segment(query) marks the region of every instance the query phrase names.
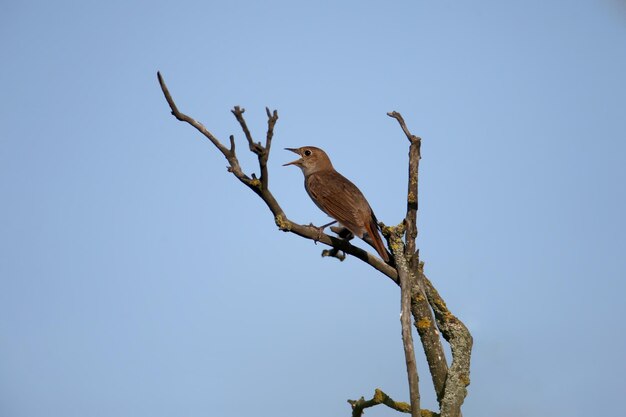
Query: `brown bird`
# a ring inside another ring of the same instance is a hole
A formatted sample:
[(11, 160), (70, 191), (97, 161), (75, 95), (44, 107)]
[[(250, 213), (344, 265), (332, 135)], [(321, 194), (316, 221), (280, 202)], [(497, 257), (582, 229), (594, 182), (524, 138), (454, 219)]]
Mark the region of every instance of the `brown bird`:
[(363, 239), (367, 233), (379, 255), (388, 263), (389, 257), (379, 233), (377, 220), (368, 202), (360, 190), (350, 181), (335, 170), (329, 158), (323, 150), (313, 146), (306, 146), (299, 148), (284, 148), (299, 155), (302, 158), (283, 165), (295, 165), (301, 169), (305, 178), (305, 189), (315, 204), (325, 213), (336, 220), (356, 236)]

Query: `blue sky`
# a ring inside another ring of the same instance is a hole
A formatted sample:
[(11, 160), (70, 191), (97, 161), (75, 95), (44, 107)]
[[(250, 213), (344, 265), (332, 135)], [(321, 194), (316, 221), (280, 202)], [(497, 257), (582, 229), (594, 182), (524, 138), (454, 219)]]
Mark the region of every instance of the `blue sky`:
[[(225, 171), (226, 160), (196, 131), (171, 117), (155, 78), (161, 70), (181, 110), (203, 122), (222, 140), (236, 134), (240, 159), (248, 174), (258, 169), (229, 110), (235, 105), (245, 106), (248, 123), (259, 141), (265, 133), (265, 105), (280, 111), (270, 163), (271, 188), (292, 221), (326, 223), (329, 219), (307, 198), (299, 169), (280, 167), (293, 156), (281, 148), (314, 145), (327, 150), (336, 168), (360, 187), (383, 222), (396, 225), (403, 217), (408, 142), (387, 111), (400, 110), (413, 132), (423, 138), (420, 184), (419, 243), (427, 274), (474, 335), (475, 345), (465, 416), (553, 416), (619, 415), (626, 382), (625, 290), (626, 68), (626, 3), (618, 0), (530, 2), (280, 2), (17, 2), (0, 5), (0, 196), (0, 414), (13, 417), (144, 416), (239, 416), (252, 410), (258, 416), (350, 415), (346, 400), (371, 395), (377, 386), (399, 401), (408, 397), (399, 322), (399, 291), (388, 280), (356, 260), (321, 259), (321, 246), (278, 231), (263, 203)], [(418, 347), (424, 406), (436, 406), (423, 358)], [(395, 412), (380, 407), (367, 412), (372, 416), (392, 416)]]

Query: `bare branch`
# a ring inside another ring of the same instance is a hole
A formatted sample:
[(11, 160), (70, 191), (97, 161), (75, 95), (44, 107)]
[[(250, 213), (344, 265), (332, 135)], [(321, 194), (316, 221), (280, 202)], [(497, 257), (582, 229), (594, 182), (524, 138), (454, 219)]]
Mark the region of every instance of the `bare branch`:
[(198, 130), (214, 144), (222, 153), (227, 159), (230, 155), (230, 151), (225, 147), (221, 143), (204, 125), (179, 111), (159, 71), (157, 72), (158, 80), (167, 101), (171, 109), (171, 114), (175, 116), (180, 121), (187, 122)]
[(178, 120), (188, 123), (199, 131), (212, 142), (225, 157), (230, 165), (228, 170), (234, 174), (238, 179), (250, 187), (253, 188), (251, 184), (251, 180), (248, 176), (244, 174), (240, 167), (239, 162), (236, 156), (234, 146), (234, 139), (231, 139), (231, 150), (228, 149), (201, 123), (179, 111), (159, 71), (157, 72), (158, 80), (165, 97), (170, 107), (172, 115)]
[(413, 283), (417, 278), (410, 268), (404, 255), (404, 245), (402, 241), (402, 236), (404, 233), (404, 227), (402, 224), (398, 226), (386, 228), (383, 232), (389, 236), (390, 244), (396, 263), (396, 268), (400, 279), (401, 297), (401, 313), (400, 317), (402, 330), (402, 335), (408, 379), (412, 417), (420, 417), (420, 404), (419, 381), (417, 370), (411, 326), (411, 299)]
[(394, 111), (386, 113), (388, 116), (396, 119), (407, 137), (408, 140), (412, 143), (416, 141), (422, 140), (418, 137), (412, 134), (411, 133), (408, 129), (404, 120), (400, 113), (395, 111)]
[(229, 137), (230, 141), (230, 152), (233, 154), (235, 154), (235, 149), (236, 147), (235, 142), (234, 135), (230, 135)]
[(441, 403), (443, 398), (445, 385), (448, 372), (448, 366), (439, 330), (437, 329), (435, 320), (430, 306), (421, 285), (415, 282), (412, 288), (411, 309), (413, 315), (414, 323), (420, 337), (421, 342), (427, 361), (438, 402)]
[(270, 112), (270, 108), (266, 107), (266, 112), (268, 119), (268, 125), (266, 137), (266, 142), (265, 147), (268, 153), (271, 147), (271, 141), (273, 137), (273, 132), (275, 124), (278, 119), (278, 115), (277, 110)]
[[(373, 398), (370, 400), (366, 400), (362, 397), (358, 400), (348, 400), (348, 402), (352, 407), (352, 417), (359, 417), (363, 415), (364, 409), (378, 405), (383, 404), (397, 411), (405, 413), (411, 413), (411, 405), (405, 402), (397, 402), (395, 401), (380, 389), (376, 389)], [(439, 414), (429, 410), (421, 409), (421, 417), (439, 417)]]
[(250, 151), (254, 152), (256, 155), (260, 151), (258, 146), (260, 145), (255, 143), (253, 139), (246, 122), (243, 116), (245, 109), (238, 106), (236, 106), (230, 111), (234, 114), (242, 129), (248, 142)]
[[(448, 367), (441, 339), (434, 320), (431, 308), (423, 291), (418, 275), (416, 273), (416, 279), (413, 283), (411, 291), (411, 309), (413, 316), (428, 364), (434, 388), (439, 402), (442, 400), (448, 371)], [(419, 263), (419, 252), (416, 248), (415, 242), (418, 234), (417, 224), (419, 163), (421, 156), (420, 150), (421, 146), (421, 139), (410, 132), (401, 114), (394, 111), (387, 114), (397, 120), (410, 143), (407, 201), (407, 208), (405, 220), (406, 232), (405, 238), (406, 244), (404, 254), (409, 263), (411, 271), (415, 272)]]
[(421, 158), (420, 147), (421, 149), (421, 138), (412, 134), (407, 127), (405, 122), (400, 113), (395, 111), (387, 113), (389, 116), (395, 118), (398, 122), (410, 142), (409, 157), (408, 189), (407, 194), (407, 211), (405, 219), (406, 225), (406, 233), (405, 240), (406, 242), (405, 253), (412, 269), (416, 268), (419, 261), (416, 251), (416, 246), (415, 241), (418, 235), (417, 224), (418, 198), (418, 187), (419, 161)]
[(231, 111), (235, 116), (243, 131), (248, 143), (250, 151), (256, 154), (259, 162), (261, 187), (267, 188), (269, 183), (269, 175), (267, 167), (267, 159), (268, 161), (271, 146), (271, 142), (273, 135), (274, 127), (278, 119), (278, 114), (275, 109), (272, 113), (266, 106), (266, 113), (268, 117), (268, 127), (266, 137), (266, 143), (264, 147), (260, 142), (254, 142), (253, 138), (243, 115), (246, 109), (236, 106)]
[(278, 114), (276, 109), (272, 112), (268, 109), (270, 108), (266, 107), (266, 113), (268, 117), (268, 126), (266, 136), (266, 142), (264, 150), (259, 156), (259, 161), (261, 173), (261, 180), (263, 187), (267, 188), (269, 181), (269, 173), (267, 169), (267, 161), (269, 157), (273, 135), (275, 125), (278, 119)]
[(419, 270), (428, 300), (434, 311), (438, 327), (446, 341), (450, 343), (452, 354), (452, 363), (448, 372), (443, 398), (441, 402), (441, 417), (459, 417), (461, 413), (460, 409), (467, 394), (467, 387), (470, 382), (470, 362), (473, 339), (466, 326), (449, 311), (444, 301), (432, 284), (423, 273), (423, 263), (419, 264)]

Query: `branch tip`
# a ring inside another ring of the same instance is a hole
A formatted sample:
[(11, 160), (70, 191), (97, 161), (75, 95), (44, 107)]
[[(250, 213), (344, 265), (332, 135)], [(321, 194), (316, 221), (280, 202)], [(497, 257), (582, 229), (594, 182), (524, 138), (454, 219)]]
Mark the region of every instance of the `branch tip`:
[[(356, 400), (347, 400), (352, 409), (352, 417), (361, 417), (364, 413), (364, 409), (378, 405), (383, 404), (390, 408), (403, 413), (411, 413), (411, 408), (409, 404), (405, 402), (396, 401), (394, 400), (381, 390), (377, 388), (371, 400), (365, 400), (363, 396)], [(420, 412), (421, 417), (439, 417), (439, 414), (423, 408)]]

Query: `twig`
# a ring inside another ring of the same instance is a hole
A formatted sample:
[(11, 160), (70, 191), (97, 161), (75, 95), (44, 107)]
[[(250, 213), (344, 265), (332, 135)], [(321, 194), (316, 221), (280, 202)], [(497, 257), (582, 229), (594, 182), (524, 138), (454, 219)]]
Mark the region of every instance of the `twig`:
[(268, 107), (266, 107), (266, 112), (268, 119), (268, 125), (266, 137), (266, 142), (265, 147), (269, 153), (271, 146), (271, 141), (273, 137), (273, 133), (275, 124), (278, 119), (278, 114), (276, 109), (272, 113)]
[(257, 154), (260, 152), (260, 147), (259, 149), (260, 144), (256, 144), (253, 139), (251, 133), (243, 116), (245, 109), (238, 106), (236, 106), (231, 111), (239, 123), (244, 133), (248, 143), (250, 151), (251, 151)]
[(413, 135), (408, 129), (404, 120), (400, 113), (395, 111), (391, 111), (393, 112), (388, 112), (387, 115), (394, 118), (398, 121), (408, 140), (412, 143), (421, 140), (418, 136)]
[(266, 107), (266, 112), (268, 119), (268, 124), (266, 136), (265, 152), (259, 155), (259, 161), (261, 173), (261, 180), (263, 187), (267, 188), (269, 183), (269, 173), (267, 167), (267, 162), (269, 155), (274, 131), (274, 127), (278, 119), (278, 114), (276, 109), (272, 112), (268, 109), (270, 108)]
[[(171, 113), (177, 120), (187, 122), (199, 131), (213, 143), (226, 158), (230, 164), (233, 171), (231, 171), (237, 175), (239, 172), (243, 178), (244, 176), (239, 167), (239, 164), (235, 156), (234, 140), (231, 136), (231, 150), (228, 149), (201, 123), (179, 111), (162, 77), (159, 71), (157, 73), (158, 80), (164, 95), (171, 109)], [(240, 180), (240, 176), (237, 176)]]
[(407, 194), (407, 211), (405, 219), (406, 225), (406, 234), (405, 239), (406, 245), (405, 250), (405, 254), (409, 260), (411, 269), (415, 269), (419, 261), (415, 241), (418, 235), (417, 224), (418, 198), (418, 186), (419, 164), (421, 157), (420, 149), (421, 147), (421, 138), (412, 134), (407, 127), (405, 122), (400, 113), (394, 111), (387, 113), (388, 116), (396, 119), (410, 142), (409, 157), (408, 189)]
[(266, 136), (266, 145), (264, 146), (259, 142), (254, 142), (253, 138), (243, 115), (246, 109), (236, 106), (231, 111), (237, 120), (241, 127), (247, 140), (250, 151), (257, 155), (260, 169), (260, 180), (262, 188), (267, 188), (269, 183), (269, 176), (267, 168), (267, 162), (269, 155), (271, 144), (271, 139), (273, 135), (273, 130), (279, 115), (275, 109), (273, 115), (266, 106), (266, 112), (268, 116), (268, 128)]
[[(363, 396), (358, 400), (348, 400), (348, 402), (352, 407), (352, 417), (359, 417), (363, 415), (364, 409), (378, 405), (383, 404), (397, 411), (405, 413), (411, 413), (411, 405), (405, 402), (397, 402), (395, 401), (380, 389), (376, 389), (373, 398), (370, 400), (365, 400)], [(424, 409), (421, 412), (421, 417), (439, 417), (440, 414)]]

